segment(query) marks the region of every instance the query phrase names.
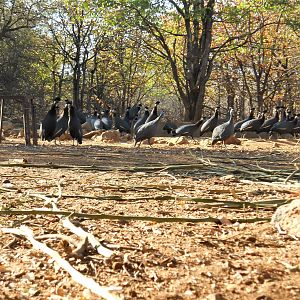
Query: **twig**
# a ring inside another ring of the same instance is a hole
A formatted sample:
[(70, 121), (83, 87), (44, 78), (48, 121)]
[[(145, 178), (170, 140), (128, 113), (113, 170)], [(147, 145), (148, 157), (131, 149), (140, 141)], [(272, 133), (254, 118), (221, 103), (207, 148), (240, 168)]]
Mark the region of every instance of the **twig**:
[(284, 184), (286, 184), (299, 170), (299, 165), (297, 164), (295, 164), (296, 170), (295, 170), (285, 179)]
[[(60, 217), (63, 226), (68, 229), (73, 233), (80, 237), (81, 238), (85, 241), (83, 245), (86, 245), (87, 240), (97, 252), (102, 255), (106, 257), (110, 257), (113, 253), (113, 251), (102, 246), (99, 241), (95, 238), (93, 234), (85, 232), (82, 228), (78, 227), (77, 227), (70, 221), (68, 217), (64, 219)], [(57, 206), (57, 204), (58, 200), (62, 198), (62, 194), (61, 181), (59, 181), (58, 184), (58, 195), (56, 199), (54, 201), (50, 199), (52, 206), (53, 210), (58, 211), (60, 211)]]
[(32, 232), (29, 228), (25, 226), (21, 226), (20, 229), (12, 228), (3, 228), (0, 230), (4, 233), (10, 233), (18, 235), (23, 236), (28, 239), (31, 243), (33, 247), (45, 253), (51, 257), (59, 266), (69, 273), (74, 281), (89, 289), (94, 293), (99, 296), (109, 300), (119, 299), (113, 295), (109, 292), (107, 288), (101, 286), (91, 278), (85, 276), (72, 267), (69, 262), (68, 262), (61, 257), (58, 252), (50, 248), (45, 244), (40, 242), (35, 239)]
[[(147, 221), (161, 223), (188, 222), (192, 223), (211, 222), (216, 223), (220, 223), (220, 219), (211, 217), (203, 218), (187, 218), (173, 217), (175, 218), (170, 217), (166, 218), (162, 217), (137, 216), (112, 215), (106, 214), (92, 214), (80, 213), (69, 211), (62, 211), (44, 210), (38, 209), (40, 210), (0, 210), (0, 215), (56, 215), (69, 216), (88, 219), (99, 220), (112, 220), (135, 221)], [(245, 219), (241, 218), (241, 219), (238, 218), (229, 220), (233, 223), (237, 222), (242, 223), (252, 223), (266, 221), (264, 222), (269, 222), (271, 218), (253, 218)]]
[(64, 235), (60, 234), (43, 234), (45, 235), (40, 235), (35, 237), (36, 240), (53, 239), (59, 239), (67, 241), (70, 244), (76, 247), (78, 246), (78, 242), (69, 236)]
[(68, 217), (62, 220), (62, 222), (63, 226), (68, 229), (73, 233), (83, 239), (88, 239), (88, 241), (97, 252), (102, 255), (106, 257), (111, 257), (111, 256), (113, 253), (114, 252), (107, 248), (106, 248), (103, 246), (101, 244), (94, 235), (83, 230), (82, 228), (78, 227), (77, 227), (72, 223)]

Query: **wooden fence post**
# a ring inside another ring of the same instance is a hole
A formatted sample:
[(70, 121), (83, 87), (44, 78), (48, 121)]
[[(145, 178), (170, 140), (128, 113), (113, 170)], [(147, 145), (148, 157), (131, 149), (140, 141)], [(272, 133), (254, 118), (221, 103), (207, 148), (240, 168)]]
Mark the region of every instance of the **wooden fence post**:
[(23, 98), (23, 120), (24, 132), (25, 142), (25, 146), (29, 146), (31, 145), (30, 136), (30, 128), (29, 111), (28, 102), (26, 98)]
[(3, 97), (0, 101), (0, 144), (2, 141), (2, 134), (3, 120), (3, 116), (4, 104), (4, 100)]
[(32, 98), (30, 101), (31, 109), (32, 125), (32, 131), (33, 141), (33, 145), (37, 146), (38, 144), (38, 139), (36, 119), (36, 115), (35, 106)]

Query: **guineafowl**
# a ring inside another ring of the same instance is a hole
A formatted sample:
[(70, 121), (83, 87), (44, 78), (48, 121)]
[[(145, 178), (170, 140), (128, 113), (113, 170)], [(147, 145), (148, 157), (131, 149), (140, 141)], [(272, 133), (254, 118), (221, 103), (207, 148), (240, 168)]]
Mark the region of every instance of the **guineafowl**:
[(228, 121), (215, 127), (212, 134), (212, 145), (215, 145), (218, 141), (222, 141), (225, 146), (225, 141), (234, 134), (234, 124), (233, 119), (234, 111), (231, 107), (230, 112), (230, 116)]
[(149, 116), (150, 113), (147, 106), (145, 106), (145, 110), (143, 115), (137, 120), (133, 127), (133, 134), (135, 134), (140, 126), (144, 124)]
[(66, 99), (66, 103), (63, 112), (63, 114), (57, 119), (56, 124), (55, 132), (53, 136), (53, 139), (55, 139), (59, 137), (63, 134), (65, 133), (68, 128), (69, 114), (69, 103)]
[(137, 117), (140, 110), (142, 106), (142, 105), (140, 102), (138, 105), (136, 104), (132, 106), (129, 110), (128, 114), (128, 118), (131, 122), (132, 121)]
[(84, 124), (86, 121), (86, 115), (83, 113), (81, 109), (79, 109), (75, 108), (75, 111), (80, 122), (80, 124)]
[(212, 132), (217, 125), (218, 123), (219, 111), (219, 107), (217, 107), (213, 116), (206, 120), (201, 127), (200, 132), (200, 136), (207, 132)]
[(97, 113), (97, 117), (95, 121), (94, 122), (94, 128), (95, 130), (99, 130), (103, 129), (103, 124), (101, 118), (102, 117), (98, 114)]
[(203, 119), (200, 119), (198, 122), (189, 124), (182, 125), (180, 126), (176, 129), (172, 131), (172, 135), (175, 136), (188, 136), (192, 138), (194, 141), (194, 136), (196, 135), (199, 130), (200, 127), (203, 122)]
[(251, 108), (249, 113), (248, 117), (242, 120), (237, 122), (234, 126), (234, 132), (239, 132), (242, 125), (243, 124), (248, 121), (254, 119), (254, 112), (255, 108)]
[(168, 121), (167, 121), (163, 127), (163, 129), (165, 132), (166, 130), (168, 134), (170, 134), (175, 130), (178, 128), (177, 125), (172, 122)]
[(113, 122), (111, 117), (110, 116), (110, 108), (106, 109), (105, 109), (102, 116), (101, 120), (103, 128), (103, 129), (107, 130), (111, 130), (113, 125)]
[(41, 135), (42, 141), (48, 141), (50, 142), (53, 138), (53, 136), (55, 132), (57, 115), (57, 104), (60, 100), (59, 96), (58, 98), (57, 96), (54, 100), (53, 104), (52, 104), (50, 109), (42, 121), (41, 126)]
[[(126, 120), (126, 115), (124, 119), (120, 118), (114, 110), (112, 114), (113, 118), (113, 128), (117, 129), (121, 132), (120, 133), (126, 132), (124, 133), (129, 133), (131, 132), (131, 128), (129, 123)], [(128, 112), (128, 109), (127, 110)]]
[(264, 122), (265, 120), (265, 115), (266, 111), (264, 111), (258, 118), (247, 121), (241, 125), (240, 131), (243, 132), (254, 132), (259, 133), (260, 128)]
[(93, 114), (94, 115), (89, 116), (86, 118), (86, 122), (89, 124), (91, 129), (94, 130), (95, 130), (94, 124), (98, 117), (98, 112), (96, 109)]
[(145, 123), (155, 120), (158, 116), (158, 112), (157, 107), (160, 103), (160, 101), (156, 101), (155, 105), (148, 117), (145, 122)]
[(269, 132), (270, 130), (273, 126), (275, 124), (279, 121), (279, 113), (278, 109), (280, 108), (276, 107), (275, 109), (275, 113), (274, 117), (271, 118), (264, 121), (264, 122), (259, 129), (259, 133), (265, 132)]
[(297, 125), (298, 121), (298, 118), (297, 117), (289, 121), (287, 118), (274, 124), (271, 128), (269, 133), (271, 135), (275, 132), (281, 135), (284, 134), (292, 134), (294, 133), (294, 129)]
[(143, 140), (148, 140), (149, 145), (151, 146), (150, 141), (150, 139), (156, 135), (158, 124), (161, 118), (163, 117), (164, 113), (165, 112), (161, 112), (159, 116), (156, 119), (146, 123), (140, 126), (134, 136), (135, 143), (134, 145), (135, 147), (137, 143), (140, 142), (139, 147)]
[(69, 132), (73, 140), (73, 146), (74, 144), (74, 140), (77, 140), (77, 144), (82, 144), (82, 139), (83, 135), (82, 130), (81, 123), (76, 112), (76, 108), (72, 105), (71, 104), (70, 111), (70, 116), (68, 125), (69, 129)]

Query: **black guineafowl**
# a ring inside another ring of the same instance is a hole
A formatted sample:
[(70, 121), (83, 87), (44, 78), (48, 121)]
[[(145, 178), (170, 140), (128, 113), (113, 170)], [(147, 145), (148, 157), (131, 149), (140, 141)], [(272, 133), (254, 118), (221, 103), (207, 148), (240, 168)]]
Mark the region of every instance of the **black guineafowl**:
[(63, 114), (57, 119), (56, 124), (55, 132), (53, 136), (53, 139), (55, 139), (59, 137), (66, 132), (68, 128), (69, 114), (69, 102), (67, 99), (66, 102), (63, 112)]
[(48, 141), (50, 142), (53, 138), (53, 136), (55, 132), (57, 116), (57, 105), (60, 100), (59, 96), (58, 98), (57, 96), (54, 100), (53, 104), (51, 106), (50, 110), (49, 110), (44, 118), (41, 123), (41, 137), (42, 141)]
[(70, 107), (70, 114), (68, 126), (69, 128), (69, 132), (73, 140), (73, 146), (74, 144), (74, 140), (77, 140), (77, 144), (82, 144), (83, 133), (82, 130), (81, 123), (79, 119), (77, 114), (76, 109), (72, 104)]

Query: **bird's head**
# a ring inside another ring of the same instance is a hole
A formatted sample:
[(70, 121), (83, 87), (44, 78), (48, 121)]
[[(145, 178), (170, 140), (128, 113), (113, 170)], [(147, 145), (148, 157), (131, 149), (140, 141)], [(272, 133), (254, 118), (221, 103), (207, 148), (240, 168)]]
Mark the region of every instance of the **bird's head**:
[(156, 101), (155, 104), (155, 105), (159, 105), (160, 103), (160, 101)]

